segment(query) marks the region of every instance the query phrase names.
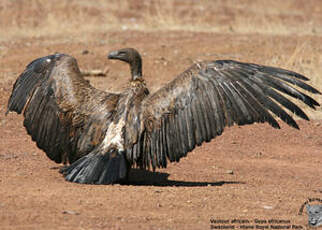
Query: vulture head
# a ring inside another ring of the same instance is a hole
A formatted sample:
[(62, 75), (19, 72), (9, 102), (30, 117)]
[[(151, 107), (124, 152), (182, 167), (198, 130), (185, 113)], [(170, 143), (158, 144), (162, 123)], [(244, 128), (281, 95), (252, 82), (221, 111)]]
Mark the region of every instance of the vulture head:
[(137, 50), (136, 50), (132, 48), (123, 48), (123, 49), (112, 51), (108, 54), (108, 59), (117, 59), (125, 62), (129, 64), (130, 66), (132, 78), (132, 80), (143, 77), (142, 76), (142, 60), (140, 55)]

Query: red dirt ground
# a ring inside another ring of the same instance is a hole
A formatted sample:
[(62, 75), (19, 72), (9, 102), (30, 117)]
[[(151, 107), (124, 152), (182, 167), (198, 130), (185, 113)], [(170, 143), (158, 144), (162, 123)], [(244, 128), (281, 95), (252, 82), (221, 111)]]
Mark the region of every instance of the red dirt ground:
[[(271, 50), (278, 44), (283, 47), (283, 55), (291, 55), (296, 44), (309, 40), (311, 45), (318, 48), (322, 38), (308, 35), (297, 37), (292, 36), (242, 35), (235, 36), (211, 33), (177, 32), (124, 32), (93, 33), (93, 39), (87, 42), (75, 42), (71, 39), (53, 42), (44, 37), (33, 39), (25, 39), (1, 42), (4, 52), (0, 57), (0, 191), (0, 229), (195, 229), (210, 229), (215, 227), (211, 220), (248, 219), (253, 226), (255, 219), (266, 220), (272, 219), (287, 220), (292, 224), (307, 228), (307, 217), (304, 210), (303, 215), (297, 215), (301, 206), (308, 198), (322, 198), (322, 127), (321, 110), (308, 112), (314, 119), (308, 122), (298, 121), (301, 130), (295, 130), (280, 122), (282, 129), (277, 131), (266, 124), (257, 124), (248, 126), (227, 128), (221, 136), (197, 148), (178, 163), (170, 164), (167, 169), (158, 170), (154, 173), (133, 170), (130, 185), (115, 185), (105, 186), (83, 185), (66, 182), (58, 172), (58, 165), (48, 159), (42, 151), (38, 149), (26, 132), (22, 124), (22, 117), (15, 114), (4, 115), (8, 98), (15, 79), (28, 63), (34, 59), (57, 51), (70, 54), (77, 58), (81, 69), (109, 69), (107, 77), (92, 77), (88, 78), (95, 86), (110, 91), (121, 91), (130, 77), (128, 67), (124, 64), (106, 59), (107, 52), (121, 47), (136, 47), (143, 55), (143, 67), (148, 86), (154, 91), (189, 66), (196, 59), (233, 59), (262, 63), (273, 55)], [(89, 54), (83, 55), (82, 50), (89, 50)], [(300, 67), (294, 67), (297, 72)]]

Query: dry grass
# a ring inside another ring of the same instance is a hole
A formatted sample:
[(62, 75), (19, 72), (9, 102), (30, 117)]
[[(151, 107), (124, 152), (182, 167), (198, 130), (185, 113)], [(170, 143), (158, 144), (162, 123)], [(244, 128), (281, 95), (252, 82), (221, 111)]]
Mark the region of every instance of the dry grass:
[(44, 36), (56, 37), (63, 36), (76, 36), (81, 34), (84, 35), (81, 39), (86, 40), (86, 34), (98, 30), (110, 29), (106, 25), (113, 24), (113, 17), (109, 17), (109, 13), (103, 10), (105, 6), (103, 3), (102, 7), (99, 2), (95, 4), (85, 4), (87, 1), (44, 1), (32, 0), (27, 2), (18, 0), (14, 1), (1, 1), (0, 6), (0, 17), (7, 20), (1, 20), (0, 26), (8, 30), (1, 36), (0, 41), (24, 38), (36, 38)]
[(85, 35), (93, 32), (126, 29), (142, 30), (146, 31), (169, 30), (180, 30), (202, 32), (241, 33), (246, 34), (251, 33), (285, 35), (293, 34), (310, 35), (322, 35), (322, 4), (315, 1), (305, 2), (299, 0), (273, 1), (265, 2), (265, 8), (262, 1), (240, 1), (237, 5), (234, 0), (222, 1), (217, 0), (213, 1), (206, 0), (196, 1), (191, 0), (183, 1), (167, 0), (137, 1), (133, 0), (121, 1), (112, 0), (100, 1), (77, 0), (66, 1), (60, 0), (48, 1), (31, 0), (27, 2), (20, 0), (5, 0), (0, 2), (0, 26), (7, 31), (1, 35), (0, 41), (29, 37), (73, 35)]

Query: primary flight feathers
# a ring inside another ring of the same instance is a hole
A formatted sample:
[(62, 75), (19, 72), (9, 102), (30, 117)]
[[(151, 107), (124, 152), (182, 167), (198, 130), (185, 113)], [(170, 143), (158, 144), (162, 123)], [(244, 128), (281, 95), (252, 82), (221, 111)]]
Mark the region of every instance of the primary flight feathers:
[(280, 93), (283, 93), (300, 100), (313, 109), (320, 104), (297, 88), (316, 94), (320, 92), (304, 82), (308, 80), (304, 75), (278, 68), (228, 60), (222, 60), (202, 62), (193, 65), (155, 93), (150, 95), (143, 78), (141, 57), (135, 49), (127, 48), (111, 52), (107, 57), (129, 63), (132, 77), (128, 88), (119, 95), (99, 90), (90, 85), (81, 75), (75, 58), (64, 54), (56, 54), (34, 60), (18, 78), (14, 85), (8, 104), (8, 111), (23, 112), (25, 118), (24, 123), (28, 133), (41, 149), (45, 151), (48, 157), (56, 162), (71, 163), (63, 172), (68, 181), (83, 183), (110, 184), (126, 180), (131, 166), (146, 168), (167, 167), (167, 161), (177, 161), (203, 142), (208, 141), (221, 134), (226, 126), (251, 124), (257, 122), (267, 122), (276, 129), (280, 126), (271, 113), (275, 114), (292, 127), (299, 128), (293, 118), (286, 112), (284, 108), (304, 119), (309, 120), (306, 114), (294, 103)]

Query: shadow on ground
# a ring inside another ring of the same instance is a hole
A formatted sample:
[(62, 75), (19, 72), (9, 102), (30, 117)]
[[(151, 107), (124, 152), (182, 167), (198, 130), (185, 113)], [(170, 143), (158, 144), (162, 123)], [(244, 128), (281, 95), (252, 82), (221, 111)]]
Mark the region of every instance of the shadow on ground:
[[(195, 181), (186, 181), (170, 180), (167, 178), (171, 175), (170, 174), (161, 172), (154, 172), (146, 170), (138, 169), (134, 169), (132, 168), (129, 176), (128, 181), (119, 183), (122, 185), (146, 186), (150, 186), (169, 187), (173, 186), (176, 187), (196, 187), (217, 186), (221, 186), (227, 184), (245, 184), (245, 182), (235, 181), (223, 181), (209, 182), (205, 181), (201, 182)], [(63, 170), (65, 169), (65, 166), (55, 166), (50, 168), (50, 169), (54, 170), (58, 169), (59, 173), (63, 174)]]
[(129, 177), (129, 181), (121, 184), (126, 185), (147, 186), (156, 186), (165, 187), (169, 186), (182, 187), (193, 187), (214, 186), (221, 186), (227, 184), (245, 184), (244, 182), (234, 181), (224, 181), (210, 182), (186, 181), (170, 180), (167, 178), (171, 175), (170, 174), (161, 172), (153, 172), (145, 170), (135, 169), (131, 169), (131, 172)]

